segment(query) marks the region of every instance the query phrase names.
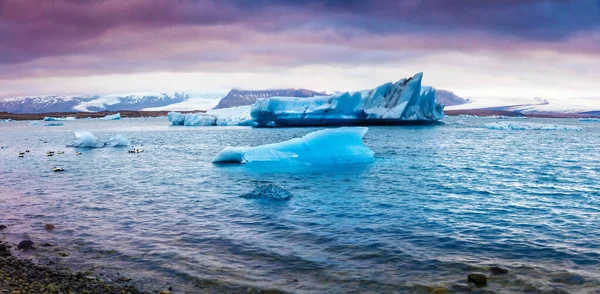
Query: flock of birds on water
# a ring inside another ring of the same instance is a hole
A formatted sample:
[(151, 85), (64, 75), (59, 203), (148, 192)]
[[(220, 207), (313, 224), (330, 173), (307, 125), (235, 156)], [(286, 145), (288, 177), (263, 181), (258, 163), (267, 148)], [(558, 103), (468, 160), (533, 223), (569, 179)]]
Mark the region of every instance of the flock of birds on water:
[[(57, 152), (50, 150), (51, 151), (47, 151), (46, 155), (47, 157), (51, 157), (55, 155), (55, 154), (59, 155), (64, 154), (64, 151), (57, 151)], [(145, 151), (142, 149), (134, 148), (129, 150), (128, 149), (128, 153), (134, 153), (134, 154), (138, 153), (142, 153)], [(24, 158), (26, 153), (30, 153), (30, 150), (27, 150), (23, 151), (19, 151), (18, 156), (18, 158)], [(54, 172), (59, 172), (64, 171), (64, 169), (60, 167), (54, 166), (53, 169)], [(81, 155), (82, 153), (78, 151), (76, 151), (75, 155)], [(43, 143), (47, 143), (47, 141), (43, 141)], [(6, 147), (2, 147), (3, 150)]]

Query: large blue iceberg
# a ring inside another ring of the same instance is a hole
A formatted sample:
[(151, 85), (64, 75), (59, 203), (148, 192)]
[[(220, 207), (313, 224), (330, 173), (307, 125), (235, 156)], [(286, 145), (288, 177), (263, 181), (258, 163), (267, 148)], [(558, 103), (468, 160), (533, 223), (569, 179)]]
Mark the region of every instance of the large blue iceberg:
[(292, 126), (325, 125), (376, 125), (399, 124), (426, 124), (435, 123), (443, 118), (443, 105), (436, 102), (435, 97), (435, 89), (428, 87), (422, 89), (421, 82), (423, 74), (418, 72), (414, 77), (402, 79), (394, 83), (387, 83), (370, 90), (343, 93), (330, 96), (319, 96), (310, 98), (272, 97), (258, 100), (252, 107), (251, 116), (258, 126)]
[(371, 149), (364, 145), (362, 139), (369, 129), (366, 127), (341, 127), (343, 128), (326, 129), (313, 132), (301, 137), (278, 143), (249, 147), (227, 147), (216, 155), (212, 162), (217, 163), (250, 163), (265, 162), (312, 164), (347, 164), (373, 162), (374, 158), (374, 153)]

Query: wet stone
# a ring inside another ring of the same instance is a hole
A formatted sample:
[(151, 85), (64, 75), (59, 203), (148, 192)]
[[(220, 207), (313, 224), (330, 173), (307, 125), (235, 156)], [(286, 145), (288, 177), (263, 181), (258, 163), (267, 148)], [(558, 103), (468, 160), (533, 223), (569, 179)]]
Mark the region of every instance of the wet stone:
[(50, 231), (55, 229), (55, 225), (53, 224), (45, 224), (44, 227), (46, 230)]
[(7, 227), (6, 225), (0, 225), (0, 230), (4, 230), (8, 228)]
[(493, 266), (489, 268), (491, 273), (499, 275), (504, 274), (508, 274), (509, 270), (503, 267), (497, 266)]
[(18, 245), (17, 248), (21, 250), (28, 250), (32, 249), (34, 243), (30, 240), (23, 240), (25, 241), (21, 241)]
[(483, 286), (487, 285), (487, 277), (482, 273), (477, 272), (473, 272), (468, 275), (468, 282), (470, 282), (476, 285), (477, 286)]

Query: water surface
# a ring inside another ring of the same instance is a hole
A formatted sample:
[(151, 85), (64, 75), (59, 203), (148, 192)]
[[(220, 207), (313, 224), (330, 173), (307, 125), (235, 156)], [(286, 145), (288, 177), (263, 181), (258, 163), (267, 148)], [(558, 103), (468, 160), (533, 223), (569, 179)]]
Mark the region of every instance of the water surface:
[[(490, 130), (483, 125), (504, 120), (489, 118), (449, 118), (446, 125), (413, 127), (370, 127), (364, 143), (376, 152), (376, 160), (370, 164), (322, 167), (314, 166), (287, 168), (212, 165), (211, 160), (226, 145), (255, 145), (278, 142), (303, 135), (318, 128), (257, 129), (246, 127), (170, 127), (167, 118), (140, 118), (115, 121), (87, 120), (68, 121), (57, 127), (28, 127), (28, 122), (0, 123), (0, 163), (0, 223), (10, 225), (2, 237), (14, 241), (28, 236), (35, 242), (55, 242), (72, 254), (59, 263), (82, 268), (100, 266), (136, 277), (140, 285), (147, 288), (173, 286), (175, 291), (220, 291), (229, 287), (259, 287), (306, 293), (393, 292), (428, 292), (439, 285), (467, 292), (465, 278), (470, 271), (487, 271), (487, 266), (499, 264), (511, 269), (508, 276), (493, 276), (485, 289), (502, 293), (566, 291), (588, 293), (600, 289), (600, 124), (558, 119), (532, 119), (527, 122), (576, 126), (582, 130)], [(74, 130), (90, 131), (103, 141), (120, 133), (145, 152), (130, 155), (125, 148), (80, 149), (63, 147), (74, 140)], [(237, 197), (267, 182), (287, 188), (294, 196), (291, 201), (277, 202), (245, 199)], [(58, 229), (48, 233), (42, 228), (45, 223), (54, 223)], [(45, 157), (47, 150), (64, 150), (65, 154)], [(24, 149), (32, 150), (23, 159), (16, 156)], [(52, 173), (54, 165), (66, 169), (61, 173)]]

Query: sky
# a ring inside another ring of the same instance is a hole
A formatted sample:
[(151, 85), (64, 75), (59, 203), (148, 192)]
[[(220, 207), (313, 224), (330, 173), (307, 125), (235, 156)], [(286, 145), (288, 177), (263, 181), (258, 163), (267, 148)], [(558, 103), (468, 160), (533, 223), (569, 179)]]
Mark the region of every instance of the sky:
[(600, 97), (600, 0), (345, 0), (101, 0), (0, 0), (0, 99), (17, 96), (102, 94), (153, 92), (182, 92), (203, 93), (226, 92), (230, 89), (304, 88), (329, 91), (360, 90), (424, 72), (424, 84), (450, 90), (466, 98), (489, 97), (541, 97), (566, 101), (575, 97)]

